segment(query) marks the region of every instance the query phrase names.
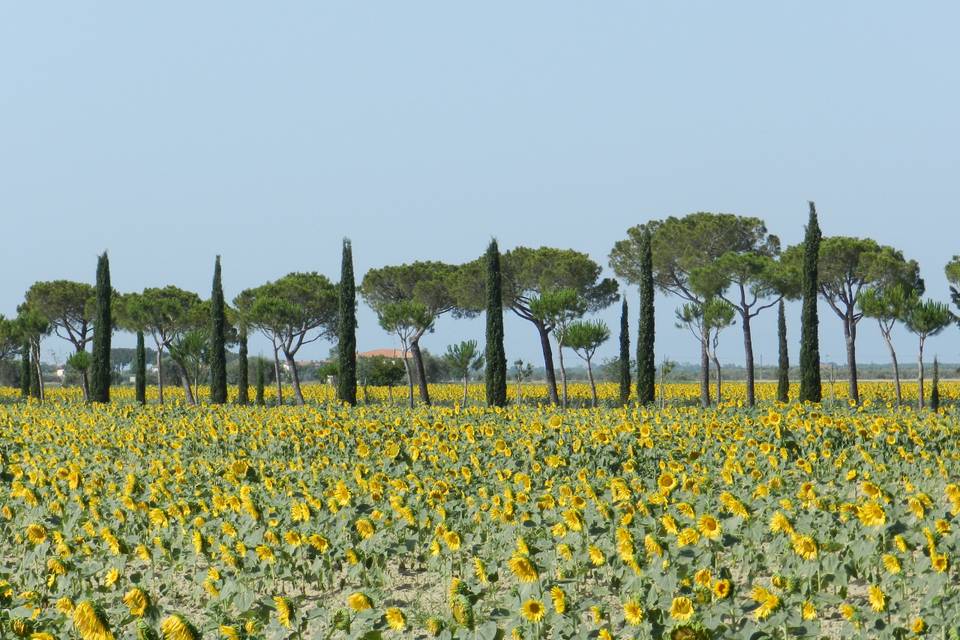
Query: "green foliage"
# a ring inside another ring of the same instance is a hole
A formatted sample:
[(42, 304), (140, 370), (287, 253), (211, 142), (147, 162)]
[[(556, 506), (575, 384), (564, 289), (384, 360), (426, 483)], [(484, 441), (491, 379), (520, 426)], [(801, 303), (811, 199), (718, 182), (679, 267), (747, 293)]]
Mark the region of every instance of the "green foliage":
[(34, 283), (25, 294), (25, 303), (47, 321), (56, 335), (72, 343), (79, 351), (93, 338), (90, 333), (96, 310), (96, 292), (93, 286), (83, 283), (64, 280)]
[(92, 358), (90, 353), (86, 351), (80, 351), (72, 354), (67, 358), (66, 363), (67, 366), (79, 372), (85, 372), (92, 364)]
[[(555, 327), (545, 323), (532, 312), (531, 302), (548, 292), (564, 289), (573, 290), (586, 306), (586, 311), (593, 312), (605, 308), (617, 300), (617, 282), (608, 278), (600, 278), (602, 268), (586, 254), (570, 249), (517, 247), (501, 256), (501, 283), (502, 303), (520, 317), (534, 324), (539, 334), (543, 354), (545, 374), (552, 403), (558, 403), (553, 357), (549, 336)], [(462, 307), (478, 309), (483, 307), (486, 291), (482, 285), (485, 262), (479, 261), (465, 265), (459, 280), (458, 298)]]
[(480, 351), (476, 340), (463, 341), (458, 344), (449, 345), (443, 357), (449, 368), (451, 373), (459, 379), (467, 379), (472, 371), (478, 371), (482, 369), (484, 365), (484, 355)]
[(610, 331), (606, 324), (600, 320), (593, 321), (583, 320), (577, 320), (569, 324), (562, 330), (562, 339), (563, 344), (571, 349), (586, 361), (591, 360), (598, 348), (610, 338)]
[(113, 323), (111, 306), (112, 290), (110, 282), (109, 261), (105, 251), (98, 259), (96, 282), (96, 308), (95, 312), (92, 360), (90, 378), (90, 393), (89, 400), (98, 403), (108, 403), (110, 399), (111, 369), (110, 354)]
[(784, 403), (789, 402), (789, 362), (787, 332), (784, 303), (782, 299), (778, 302), (778, 377), (777, 400)]
[(146, 403), (146, 358), (144, 334), (143, 331), (136, 331), (136, 352), (134, 364), (135, 380), (135, 389), (136, 401), (142, 405)]
[(951, 298), (955, 305), (960, 307), (960, 255), (955, 255), (945, 267), (945, 274), (950, 286)]
[(938, 360), (935, 356), (933, 364), (933, 372), (932, 376), (930, 404), (929, 407), (931, 411), (936, 412), (939, 410), (940, 404), (939, 381), (939, 367)]
[(246, 325), (240, 324), (238, 332), (238, 389), (237, 404), (243, 406), (249, 404), (249, 373), (248, 350), (248, 339)]
[(21, 337), (19, 328), (15, 320), (7, 319), (0, 313), (0, 361), (4, 361), (18, 352), (22, 345)]
[(282, 352), (291, 368), (292, 382), (297, 404), (305, 404), (299, 381), (299, 370), (294, 356), (303, 345), (322, 339), (333, 337), (336, 331), (339, 302), (337, 288), (327, 277), (315, 272), (303, 273), (295, 271), (275, 281), (241, 292), (233, 302), (240, 309), (247, 323), (264, 333), (278, 350)]
[(210, 320), (209, 327), (210, 403), (215, 404), (224, 404), (227, 400), (226, 349), (225, 345), (226, 337), (226, 317), (225, 304), (221, 277), (221, 264), (219, 254), (215, 260), (215, 264), (210, 303)]
[(563, 288), (554, 290), (547, 290), (532, 299), (529, 304), (531, 315), (544, 324), (557, 328), (557, 342), (563, 345), (562, 334), (564, 328), (572, 322), (586, 313), (588, 306), (585, 300), (579, 296), (575, 290), (570, 288)]
[(629, 322), (628, 315), (628, 303), (625, 295), (622, 301), (620, 323), (619, 346), (619, 368), (620, 402), (621, 406), (627, 405), (629, 401), (631, 386)]
[(20, 388), (21, 392), (21, 397), (26, 398), (29, 396), (31, 387), (32, 368), (31, 367), (31, 348), (29, 342), (24, 342), (21, 346)]
[(639, 269), (638, 284), (640, 292), (640, 302), (637, 347), (637, 402), (643, 405), (652, 404), (655, 400), (656, 369), (655, 356), (655, 312), (654, 303), (655, 297), (653, 273), (651, 233), (648, 228), (644, 228), (640, 235), (637, 251), (639, 255)]
[(265, 359), (258, 357), (256, 367), (256, 378), (255, 401), (258, 406), (262, 406), (265, 405), (264, 389), (265, 385)]
[(491, 240), (487, 250), (485, 259), (486, 269), (486, 338), (485, 359), (486, 363), (485, 374), (486, 398), (488, 406), (505, 406), (507, 401), (507, 367), (504, 347), (503, 308), (504, 295), (502, 287), (503, 281), (501, 272), (500, 253), (496, 240)]
[(342, 250), (341, 276), (338, 291), (338, 360), (337, 399), (355, 406), (357, 399), (356, 317), (356, 297), (351, 242), (344, 238)]
[(377, 386), (386, 386), (391, 387), (401, 383), (406, 375), (404, 366), (401, 360), (379, 356), (358, 358), (358, 372), (361, 379), (367, 384)]
[(814, 202), (810, 202), (809, 220), (806, 229), (803, 253), (801, 291), (803, 300), (801, 322), (800, 385), (798, 401), (820, 403), (822, 395), (820, 372), (820, 364), (817, 303), (819, 278), (818, 270), (819, 251), (821, 236)]
[(915, 300), (908, 311), (906, 318), (906, 324), (910, 331), (917, 335), (922, 340), (938, 334), (951, 324), (955, 319), (946, 304), (933, 300)]

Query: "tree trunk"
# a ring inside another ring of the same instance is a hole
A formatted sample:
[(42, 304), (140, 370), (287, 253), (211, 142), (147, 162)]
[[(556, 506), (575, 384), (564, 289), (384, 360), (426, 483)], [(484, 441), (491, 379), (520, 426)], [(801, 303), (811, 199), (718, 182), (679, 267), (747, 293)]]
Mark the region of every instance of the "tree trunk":
[(558, 354), (561, 377), (562, 391), (562, 400), (561, 405), (565, 410), (567, 407), (568, 397), (567, 380), (563, 356), (563, 349), (562, 345), (558, 344)]
[(185, 365), (177, 359), (173, 359), (177, 366), (182, 388), (183, 386), (186, 404), (195, 405), (196, 403), (191, 387), (189, 373)]
[(279, 351), (277, 345), (274, 343), (274, 362), (277, 393), (276, 405), (280, 407), (283, 403), (282, 389), (281, 370), (279, 358)]
[(463, 398), (462, 405), (464, 408), (467, 404), (468, 398), (468, 374), (463, 376)]
[(430, 406), (431, 402), (427, 385), (426, 374), (421, 351), (419, 345), (419, 338), (410, 341), (410, 350), (413, 357), (416, 368), (420, 396), (422, 401), (425, 405)]
[(704, 408), (709, 407), (711, 403), (709, 383), (710, 385), (710, 366), (707, 339), (700, 339), (701, 345), (700, 389), (701, 404)]
[(896, 403), (899, 408), (902, 402), (902, 394), (897, 356), (889, 333), (883, 330), (882, 323), (881, 325), (881, 331), (891, 356), (893, 366), (895, 387)]
[(157, 352), (156, 359), (158, 383), (158, 393), (159, 403), (163, 405), (164, 399), (164, 388), (162, 370), (162, 347), (157, 343)]
[(409, 408), (414, 408), (414, 402), (413, 379), (410, 363), (410, 360), (408, 356), (408, 346), (405, 340), (401, 339), (401, 343), (403, 348), (403, 359), (405, 371), (407, 376), (408, 398)]
[[(749, 313), (741, 313), (741, 317), (744, 343), (746, 378), (746, 400), (749, 407), (755, 406), (755, 375), (754, 356), (752, 342), (752, 334)], [(715, 359), (718, 375), (717, 385), (718, 389), (717, 396), (718, 394), (717, 402), (720, 403), (720, 393), (719, 364)]]
[(592, 371), (591, 359), (587, 358), (586, 363), (587, 361), (588, 377), (591, 388), (592, 406), (596, 409), (598, 402), (596, 387)]
[(716, 372), (716, 400), (718, 407), (722, 401), (722, 379), (721, 366), (718, 358), (714, 351), (712, 358)]
[(298, 406), (303, 406), (305, 403), (300, 383), (298, 368), (293, 355), (284, 350), (285, 359), (287, 364), (290, 369), (292, 386), (294, 391), (295, 401)]
[[(89, 380), (87, 368), (80, 371), (81, 377), (81, 384), (83, 393), (84, 401), (89, 403)], [(78, 353), (84, 350), (82, 346), (76, 349)]]
[(43, 379), (40, 355), (40, 338), (38, 337), (34, 344), (35, 362), (38, 385), (39, 400), (43, 402), (45, 398), (45, 384)]
[(921, 410), (924, 408), (924, 367), (923, 360), (924, 338), (921, 336), (919, 343), (918, 366), (918, 409)]
[(858, 404), (860, 403), (858, 387), (855, 346), (856, 334), (856, 325), (852, 318), (848, 316), (844, 320), (844, 333), (846, 345), (847, 361), (849, 373), (848, 394), (851, 400)]
[(541, 323), (535, 322), (540, 338), (544, 362), (546, 383), (550, 401), (554, 405), (558, 405), (559, 401), (556, 378), (553, 360), (552, 349), (549, 338), (549, 334)]

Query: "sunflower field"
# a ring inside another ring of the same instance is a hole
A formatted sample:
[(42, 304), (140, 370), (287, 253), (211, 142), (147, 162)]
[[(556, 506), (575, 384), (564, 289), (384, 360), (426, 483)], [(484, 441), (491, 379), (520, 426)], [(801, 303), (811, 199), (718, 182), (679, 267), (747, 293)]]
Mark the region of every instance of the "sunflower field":
[(864, 403), (851, 407), (837, 386), (835, 403), (782, 405), (771, 401), (773, 385), (759, 385), (760, 408), (742, 408), (742, 387), (730, 383), (725, 404), (705, 410), (691, 405), (697, 385), (669, 385), (665, 408), (613, 407), (614, 385), (600, 389), (608, 406), (560, 411), (536, 401), (541, 390), (532, 385), (525, 403), (502, 409), (458, 405), (460, 387), (435, 390), (443, 406), (408, 408), (385, 401), (387, 390), (368, 389), (369, 404), (347, 409), (330, 402), (324, 386), (308, 387), (308, 406), (186, 406), (176, 402), (138, 407), (118, 390), (114, 405), (88, 407), (69, 391), (52, 391), (45, 403), (12, 401), (15, 391), (0, 391), (0, 638), (109, 640), (127, 638), (473, 638), (956, 638), (960, 632), (960, 426), (953, 406), (960, 384), (941, 384), (947, 408), (934, 413), (892, 406), (889, 384), (864, 384)]

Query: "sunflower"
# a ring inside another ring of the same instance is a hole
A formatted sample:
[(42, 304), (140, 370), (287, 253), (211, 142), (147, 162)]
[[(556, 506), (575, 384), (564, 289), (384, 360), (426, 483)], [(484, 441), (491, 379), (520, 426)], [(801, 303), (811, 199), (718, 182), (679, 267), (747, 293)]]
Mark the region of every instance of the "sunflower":
[(891, 554), (884, 554), (882, 557), (882, 563), (889, 574), (897, 574), (901, 572), (901, 565), (898, 558)]
[(538, 577), (538, 573), (534, 565), (526, 556), (520, 555), (514, 555), (508, 562), (508, 566), (512, 572), (520, 582), (527, 583), (531, 583), (537, 581)]
[(886, 522), (886, 514), (882, 506), (875, 501), (871, 501), (864, 504), (857, 509), (857, 515), (863, 525), (869, 527), (878, 527), (883, 526)]
[(385, 620), (390, 628), (396, 631), (403, 631), (406, 627), (406, 619), (402, 611), (396, 607), (389, 607), (385, 613)]
[(132, 616), (137, 617), (143, 616), (149, 604), (149, 598), (146, 592), (138, 587), (134, 587), (127, 592), (122, 599), (123, 603), (127, 605)]
[(715, 598), (720, 599), (724, 599), (729, 596), (731, 589), (731, 582), (727, 579), (720, 579), (715, 582), (712, 589)]
[(560, 586), (555, 586), (550, 589), (550, 594), (555, 613), (563, 615), (566, 611), (566, 597), (564, 592)]
[(754, 612), (754, 618), (758, 621), (764, 620), (770, 616), (778, 607), (780, 603), (779, 597), (767, 589), (761, 586), (755, 586), (751, 591), (751, 598), (760, 605)]
[(588, 548), (588, 553), (590, 560), (593, 565), (598, 567), (603, 565), (606, 561), (603, 551), (594, 545), (590, 544)]
[(277, 614), (277, 618), (280, 625), (288, 629), (291, 629), (291, 621), (292, 609), (288, 600), (285, 598), (279, 596), (275, 596), (274, 601)]
[(172, 614), (162, 621), (161, 626), (161, 630), (164, 640), (199, 640), (200, 636), (190, 623), (184, 617), (179, 614)]
[(538, 623), (542, 621), (546, 613), (546, 609), (542, 601), (535, 599), (528, 599), (522, 604), (520, 614), (527, 620), (534, 623)]
[(707, 515), (699, 517), (698, 524), (698, 528), (701, 535), (711, 540), (716, 540), (722, 535), (722, 528), (718, 521), (713, 516)]
[(74, 608), (72, 617), (74, 626), (83, 640), (113, 640), (114, 637), (102, 612), (98, 607), (89, 601), (82, 601)]
[(670, 613), (671, 618), (675, 619), (682, 622), (689, 620), (694, 614), (693, 602), (689, 598), (682, 596), (678, 597), (674, 597), (671, 604)]
[(47, 540), (47, 530), (44, 525), (35, 523), (27, 526), (26, 529), (26, 534), (27, 538), (32, 544), (37, 545), (41, 544)]
[(876, 612), (882, 612), (886, 610), (886, 596), (878, 585), (871, 585), (868, 590), (868, 599), (872, 609)]
[(452, 531), (448, 531), (443, 535), (444, 542), (450, 551), (456, 551), (460, 549), (461, 545), (461, 539), (458, 533)]
[(375, 532), (375, 527), (367, 518), (360, 518), (355, 524), (355, 528), (361, 539), (366, 540), (373, 536)]
[(817, 614), (816, 609), (812, 602), (806, 601), (802, 604), (801, 611), (801, 616), (803, 620), (813, 620), (817, 618)]
[(809, 560), (813, 560), (817, 558), (818, 552), (818, 546), (814, 539), (810, 536), (798, 534), (792, 534), (791, 540), (795, 553), (802, 558)]
[(657, 485), (659, 490), (663, 495), (667, 495), (677, 487), (678, 483), (676, 476), (668, 471), (664, 471), (658, 476)]
[(348, 597), (347, 602), (348, 605), (353, 611), (358, 612), (372, 608), (372, 603), (369, 597), (365, 594), (361, 592), (355, 592)]
[(931, 556), (931, 565), (934, 570), (939, 573), (943, 573), (949, 568), (949, 563), (946, 555), (941, 553), (933, 553)]
[(644, 612), (642, 606), (637, 598), (632, 598), (623, 604), (624, 619), (629, 625), (636, 626), (640, 625), (644, 618)]

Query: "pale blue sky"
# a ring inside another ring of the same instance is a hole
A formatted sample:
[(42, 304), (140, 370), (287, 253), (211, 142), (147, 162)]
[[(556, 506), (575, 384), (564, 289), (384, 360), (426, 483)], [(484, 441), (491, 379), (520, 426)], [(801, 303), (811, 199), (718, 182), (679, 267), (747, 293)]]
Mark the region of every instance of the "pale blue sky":
[[(825, 234), (871, 235), (920, 260), (930, 296), (948, 299), (942, 266), (960, 247), (956, 210), (960, 201), (960, 90), (957, 83), (959, 5), (951, 2), (552, 2), (531, 2), (0, 2), (0, 216), (4, 223), (0, 312), (12, 315), (27, 286), (37, 279), (93, 279), (96, 253), (109, 249), (114, 285), (124, 291), (171, 283), (208, 295), (214, 254), (222, 253), (227, 296), (293, 270), (317, 270), (337, 279), (342, 236), (353, 238), (358, 277), (369, 267), (418, 259), (463, 261), (480, 254), (492, 235), (506, 247), (543, 244), (585, 250), (606, 267), (608, 250), (627, 227), (656, 217), (708, 210), (761, 216), (786, 244), (800, 241), (809, 198), (817, 201)], [(698, 351), (690, 336), (673, 328), (674, 299), (658, 297), (658, 354), (693, 362)], [(423, 345), (435, 352), (463, 337), (482, 338), (482, 323), (444, 319)], [(533, 327), (510, 316), (507, 325), (508, 356), (540, 360)], [(822, 354), (843, 360), (840, 321), (822, 308)], [(361, 350), (394, 344), (364, 306), (358, 340)], [(861, 361), (885, 361), (887, 354), (874, 325), (864, 321), (858, 346)], [(755, 345), (765, 363), (775, 359), (774, 314), (756, 320)], [(945, 360), (960, 361), (960, 333), (952, 328), (928, 348)], [(742, 361), (741, 337), (734, 327), (720, 348), (725, 361)], [(904, 358), (915, 352), (915, 340), (902, 333), (897, 342)], [(329, 343), (304, 348), (303, 357), (325, 356)], [(799, 309), (789, 316), (794, 359)], [(601, 315), (615, 327), (616, 309)]]

